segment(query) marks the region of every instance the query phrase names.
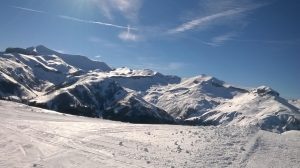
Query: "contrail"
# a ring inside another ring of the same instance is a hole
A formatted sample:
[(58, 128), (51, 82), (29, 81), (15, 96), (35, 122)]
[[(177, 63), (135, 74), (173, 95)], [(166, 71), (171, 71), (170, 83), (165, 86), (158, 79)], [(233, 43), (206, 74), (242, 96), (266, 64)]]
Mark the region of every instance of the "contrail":
[(121, 29), (132, 30), (139, 30), (136, 28), (131, 28), (133, 27), (119, 25), (103, 22), (96, 21), (90, 20), (86, 20), (69, 16), (63, 15), (54, 15), (50, 13), (44, 11), (38, 10), (27, 8), (16, 6), (10, 6), (13, 8), (30, 12), (41, 13), (57, 17), (61, 19), (63, 19), (77, 22), (91, 24), (101, 25), (104, 26), (113, 27)]
[(26, 11), (31, 12), (41, 13), (48, 14), (44, 11), (36, 10), (28, 8), (21, 7), (17, 6), (10, 6), (13, 8)]
[[(109, 23), (102, 22), (89, 20), (85, 20), (73, 17), (63, 15), (59, 15), (56, 17), (60, 17), (58, 18), (74, 21), (84, 23), (92, 24), (96, 24), (105, 26), (116, 27), (114, 28), (128, 29), (129, 27), (127, 26), (122, 26)], [(136, 28), (132, 28), (130, 27), (130, 30), (137, 30)]]

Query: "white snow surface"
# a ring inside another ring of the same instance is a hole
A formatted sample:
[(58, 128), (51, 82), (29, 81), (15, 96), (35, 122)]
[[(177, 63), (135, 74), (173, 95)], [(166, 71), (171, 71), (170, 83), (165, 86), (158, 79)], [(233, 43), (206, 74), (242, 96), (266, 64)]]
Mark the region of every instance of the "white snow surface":
[[(89, 73), (89, 74), (80, 76), (78, 80), (74, 83), (70, 85), (66, 84), (66, 86), (44, 95), (36, 98), (30, 101), (36, 104), (46, 104), (47, 108), (53, 109), (58, 111), (62, 111), (61, 107), (67, 109), (72, 112), (72, 114), (79, 113), (83, 115), (95, 117), (106, 117), (107, 112), (110, 111), (115, 114), (124, 115), (123, 118), (131, 116), (133, 118), (140, 116), (140, 118), (147, 116), (149, 121), (152, 120), (151, 117), (162, 121), (158, 123), (165, 121), (173, 121), (173, 118), (166, 113), (166, 112), (147, 102), (138, 96), (133, 92), (128, 92), (123, 88), (117, 84), (114, 80), (108, 77), (102, 73)], [(79, 108), (84, 107), (85, 109), (75, 113), (76, 109), (75, 107)], [(135, 122), (139, 121), (139, 119), (136, 119)], [(120, 119), (121, 121), (121, 117), (115, 117)], [(88, 107), (94, 107), (92, 109)], [(106, 113), (103, 115), (104, 111)], [(56, 107), (59, 106), (60, 108)]]
[(93, 70), (106, 71), (110, 71), (111, 69), (106, 63), (98, 61), (91, 60), (88, 58), (84, 56), (78, 55), (74, 55), (61, 53), (50, 49), (42, 45), (38, 45), (40, 46), (31, 47), (26, 49), (26, 50), (31, 51), (33, 51), (43, 55), (52, 55), (57, 56), (65, 62), (70, 65), (78, 68), (85, 71)]
[(300, 112), (300, 99), (292, 99), (294, 100), (289, 100), (288, 102), (298, 108)]
[(225, 83), (213, 77), (205, 75), (201, 75), (187, 79), (178, 84), (172, 84), (165, 86), (153, 87), (149, 89), (144, 97), (144, 99), (154, 104), (170, 113), (173, 117), (182, 118), (184, 119), (200, 115), (215, 107), (227, 99), (231, 99), (235, 96), (245, 92), (245, 90), (240, 89), (236, 89)]
[(222, 104), (198, 117), (190, 118), (188, 120), (200, 119), (203, 122), (207, 122), (219, 124), (224, 124), (244, 126), (255, 125), (265, 130), (269, 130), (275, 132), (283, 132), (287, 130), (295, 129), (300, 130), (300, 113), (297, 108), (291, 105), (284, 99), (279, 97), (275, 97), (271, 95), (267, 95), (261, 96), (252, 91), (253, 92), (243, 94), (235, 97), (232, 99), (224, 101)]
[(18, 84), (24, 85), (36, 91), (42, 91), (46, 88), (50, 86), (59, 84), (63, 82), (67, 79), (67, 76), (78, 71), (79, 69), (65, 63), (63, 60), (56, 56), (52, 55), (28, 55), (17, 53), (4, 53), (0, 55), (0, 72), (8, 75), (12, 77), (20, 83)]
[(222, 124), (246, 126), (247, 125), (254, 125), (266, 130), (277, 132), (283, 132), (287, 130), (300, 130), (300, 112), (298, 108), (288, 103), (288, 101), (280, 97), (278, 93), (271, 88), (266, 86), (262, 86), (249, 90), (232, 86), (213, 77), (205, 75), (195, 77), (189, 78), (178, 84), (173, 84), (165, 86), (153, 87), (147, 91), (147, 93), (144, 97), (145, 100), (156, 105), (160, 108), (165, 110), (180, 121), (185, 121), (190, 124), (201, 125), (218, 125)]
[(165, 85), (178, 83), (182, 80), (179, 77), (170, 75), (164, 75), (160, 73), (147, 69), (143, 69), (135, 70), (125, 67), (121, 67), (123, 68), (118, 68), (109, 72), (102, 74), (113, 79), (121, 85), (126, 88), (143, 93), (149, 89), (153, 86), (165, 86)]
[(60, 168), (78, 167), (89, 168), (98, 167), (124, 167), (128, 168), (135, 167), (164, 167), (169, 168), (186, 167), (190, 168), (209, 167), (254, 167), (279, 168), (283, 167), (298, 168), (300, 164), (300, 131), (290, 131), (280, 134), (259, 130), (254, 127), (221, 126), (217, 127), (209, 126), (205, 127), (201, 126), (195, 127), (189, 126), (167, 125), (154, 125), (132, 124), (89, 118), (67, 115), (12, 102), (0, 101), (0, 167), (6, 168), (11, 167), (22, 168), (37, 167)]
[(157, 74), (158, 72), (153, 71), (149, 69), (139, 70), (137, 70), (131, 69), (127, 67), (123, 67), (121, 68), (117, 68), (114, 70), (109, 72), (109, 76), (123, 76), (127, 77), (138, 76), (152, 76)]
[[(33, 98), (37, 95), (35, 93), (23, 86), (19, 84), (19, 83), (9, 76), (3, 73), (0, 73), (0, 87), (2, 88), (0, 91), (0, 97), (2, 97), (4, 99), (8, 99), (16, 101), (20, 101), (20, 97), (22, 99), (28, 99)], [(5, 90), (2, 89), (6, 86)], [(19, 93), (16, 93), (17, 92)]]

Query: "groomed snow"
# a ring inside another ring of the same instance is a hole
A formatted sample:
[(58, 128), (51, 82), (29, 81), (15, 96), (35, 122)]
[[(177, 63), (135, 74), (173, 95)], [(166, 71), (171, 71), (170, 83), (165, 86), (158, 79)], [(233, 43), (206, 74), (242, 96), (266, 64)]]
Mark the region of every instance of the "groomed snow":
[(300, 164), (300, 131), (290, 131), (280, 134), (259, 130), (255, 128), (230, 126), (208, 127), (198, 127), (167, 125), (154, 125), (132, 124), (60, 114), (52, 111), (31, 107), (21, 104), (4, 101), (0, 101), (0, 167), (18, 167), (22, 168), (31, 167), (90, 167), (124, 167), (128, 168), (135, 167), (229, 167), (282, 167), (297, 168)]

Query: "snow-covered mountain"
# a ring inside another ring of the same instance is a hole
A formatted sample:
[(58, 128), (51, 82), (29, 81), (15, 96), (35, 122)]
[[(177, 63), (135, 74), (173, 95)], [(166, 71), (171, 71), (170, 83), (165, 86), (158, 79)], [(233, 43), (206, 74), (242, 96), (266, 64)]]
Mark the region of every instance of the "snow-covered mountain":
[(268, 87), (263, 86), (252, 90), (248, 93), (245, 93), (237, 96), (232, 99), (226, 100), (219, 105), (215, 108), (209, 110), (205, 113), (196, 117), (189, 118), (187, 120), (204, 124), (220, 125), (221, 124), (238, 125), (242, 126), (255, 125), (265, 130), (281, 132), (288, 130), (300, 130), (300, 114), (299, 110), (294, 106), (290, 104), (284, 99), (278, 96), (279, 94)]
[(164, 75), (158, 72), (154, 72), (154, 71), (148, 69), (140, 70), (133, 70), (126, 67), (121, 67), (123, 68), (118, 68), (112, 71), (105, 75), (113, 79), (123, 86), (132, 90), (137, 91), (145, 92), (153, 86), (165, 86), (165, 85), (178, 83), (182, 80), (179, 77), (175, 76), (168, 75)]
[(120, 85), (110, 78), (105, 77), (101, 74), (87, 75), (82, 76), (73, 84), (69, 85), (67, 84), (58, 89), (31, 100), (30, 104), (32, 105), (50, 109), (66, 113), (94, 117), (101, 117), (107, 119), (138, 123), (173, 123), (173, 118), (163, 110), (145, 101), (134, 94), (126, 91)]
[(30, 47), (25, 50), (27, 50), (33, 52), (35, 52), (42, 55), (53, 55), (57, 56), (61, 59), (68, 64), (77, 68), (85, 71), (96, 70), (96, 69), (102, 71), (110, 71), (111, 69), (106, 63), (98, 61), (95, 61), (91, 60), (84, 56), (78, 55), (73, 55), (60, 53), (56, 51), (47, 48), (44, 46), (40, 45), (35, 47)]
[[(19, 48), (9, 48), (4, 52), (0, 53), (0, 95), (1, 99), (12, 100), (28, 103), (32, 105), (55, 110), (66, 113), (95, 117), (101, 117), (116, 120), (139, 123), (174, 123), (173, 119), (169, 114), (144, 100), (131, 89), (144, 89), (140, 87), (164, 84), (168, 84), (168, 82), (178, 81), (181, 79), (177, 77), (166, 76), (147, 70), (134, 70), (133, 73), (125, 70), (127, 68), (113, 70), (104, 63), (90, 60), (86, 57), (73, 55), (62, 54), (42, 46), (38, 46), (25, 49)], [(138, 83), (130, 86), (130, 83)], [(126, 85), (128, 88), (121, 87)]]
[(1, 99), (12, 100), (17, 101), (21, 99), (24, 100), (32, 98), (36, 96), (37, 95), (30, 90), (22, 85), (11, 77), (3, 73), (0, 73), (0, 95)]
[(291, 99), (293, 100), (288, 100), (289, 103), (293, 105), (299, 109), (300, 109), (300, 99)]
[(291, 104), (286, 100), (280, 97), (279, 93), (268, 87), (263, 86), (250, 90), (235, 87), (227, 84), (213, 77), (204, 75), (196, 77), (190, 78), (178, 84), (150, 88), (144, 98), (145, 100), (150, 102), (165, 110), (180, 122), (196, 125), (238, 125), (242, 126), (249, 125), (254, 125), (266, 130), (281, 132), (288, 130), (300, 130), (300, 114), (299, 109)]
[(245, 126), (254, 125), (266, 130), (281, 132), (288, 130), (300, 130), (300, 118), (299, 101), (288, 101), (280, 97), (279, 93), (268, 87), (264, 86), (252, 89), (248, 89), (232, 86), (214, 77), (202, 75), (186, 79), (182, 79), (176, 76), (165, 75), (148, 69), (140, 70), (135, 70), (124, 67), (113, 69), (103, 62), (93, 61), (84, 56), (63, 54), (42, 46), (38, 46), (25, 49), (19, 48), (9, 48), (4, 52), (0, 52), (0, 99), (17, 101), (66, 113), (94, 117), (100, 117), (115, 120), (138, 123), (171, 123), (175, 121), (180, 124), (205, 125), (234, 125)]
[(144, 96), (145, 100), (157, 105), (157, 106), (162, 108), (169, 112), (173, 117), (180, 119), (184, 119), (200, 115), (204, 113), (209, 109), (213, 109), (225, 100), (227, 99), (231, 99), (235, 96), (247, 92), (247, 90), (236, 88), (225, 84), (224, 82), (212, 77), (204, 75), (200, 75), (202, 76), (193, 77), (185, 80), (180, 83), (166, 86), (153, 87), (147, 91), (146, 97)]

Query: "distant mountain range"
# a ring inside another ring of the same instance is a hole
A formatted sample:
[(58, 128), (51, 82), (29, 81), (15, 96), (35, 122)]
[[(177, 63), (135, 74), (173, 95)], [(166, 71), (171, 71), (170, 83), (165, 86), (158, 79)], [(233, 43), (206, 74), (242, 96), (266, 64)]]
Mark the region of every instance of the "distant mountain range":
[(127, 68), (121, 68), (113, 69), (103, 62), (91, 60), (84, 56), (63, 54), (40, 45), (35, 47), (25, 48), (7, 48), (5, 52), (0, 52), (0, 99), (16, 101), (31, 105), (54, 110), (64, 113), (136, 123), (150, 123), (204, 125), (223, 125), (256, 126), (262, 129), (277, 132), (283, 132), (287, 130), (300, 130), (300, 100), (287, 100), (281, 97), (278, 92), (266, 86), (250, 89), (241, 88), (230, 85), (214, 77), (203, 75), (185, 79), (175, 76), (166, 75), (150, 70), (134, 70)]

